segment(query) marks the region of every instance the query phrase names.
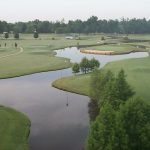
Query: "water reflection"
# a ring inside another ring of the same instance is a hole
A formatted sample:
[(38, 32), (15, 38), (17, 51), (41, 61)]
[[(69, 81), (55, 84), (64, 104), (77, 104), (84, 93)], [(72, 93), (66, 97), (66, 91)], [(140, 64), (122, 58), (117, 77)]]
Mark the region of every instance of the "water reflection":
[(0, 80), (0, 103), (4, 105), (12, 107), (27, 114), (32, 122), (31, 131), (29, 139), (30, 146), (32, 150), (40, 150), (42, 149), (47, 150), (51, 149), (64, 150), (68, 149), (73, 150), (77, 149), (82, 150), (84, 149), (84, 143), (87, 133), (89, 121), (88, 112), (88, 106), (89, 98), (84, 96), (76, 95), (78, 94), (73, 94), (55, 89), (55, 88), (51, 87), (51, 82), (56, 79), (60, 77), (60, 73), (62, 76), (71, 75), (71, 69), (66, 69), (61, 71), (42, 73), (16, 78)]

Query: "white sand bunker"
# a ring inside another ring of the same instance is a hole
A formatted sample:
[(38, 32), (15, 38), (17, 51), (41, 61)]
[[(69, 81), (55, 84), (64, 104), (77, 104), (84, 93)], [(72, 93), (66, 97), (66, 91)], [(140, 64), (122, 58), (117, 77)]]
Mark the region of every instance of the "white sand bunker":
[(114, 51), (108, 51), (94, 50), (80, 50), (80, 52), (90, 54), (104, 55), (110, 55), (114, 54)]

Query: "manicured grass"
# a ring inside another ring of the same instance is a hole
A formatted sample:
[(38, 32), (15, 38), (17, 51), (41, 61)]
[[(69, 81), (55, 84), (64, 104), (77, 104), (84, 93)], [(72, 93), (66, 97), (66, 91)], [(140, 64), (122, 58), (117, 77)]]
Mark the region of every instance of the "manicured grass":
[[(104, 68), (105, 70), (109, 70), (113, 71), (116, 75), (120, 69), (124, 69), (127, 76), (127, 80), (132, 87), (133, 87), (136, 92), (136, 95), (141, 97), (146, 100), (150, 101), (149, 99), (150, 97), (150, 76), (149, 78), (150, 72), (150, 57), (145, 58), (131, 59), (120, 61), (114, 62), (107, 64)], [(65, 78), (64, 78), (57, 80), (53, 83), (54, 86), (60, 89), (64, 89), (64, 90), (73, 92), (85, 95), (89, 95), (89, 91), (90, 87), (89, 88), (90, 82), (90, 74), (86, 74), (88, 75), (81, 75)]]
[[(33, 39), (33, 35), (31, 34), (20, 34), (20, 40), (14, 40), (10, 34), (10, 39), (4, 40), (6, 39), (1, 39), (0, 42), (1, 46), (0, 51), (0, 56), (4, 56), (9, 54), (14, 53), (18, 50), (14, 48), (14, 45), (15, 41), (18, 45), (18, 47), (22, 47), (24, 49), (23, 53), (20, 54), (15, 56), (11, 56), (6, 58), (0, 58), (0, 78), (6, 78), (20, 76), (39, 72), (55, 70), (67, 68), (71, 66), (69, 59), (67, 59), (55, 57), (55, 54), (53, 50), (59, 49), (71, 46), (77, 46), (77, 42), (80, 45), (86, 45), (97, 44), (97, 41), (101, 39), (101, 35), (80, 35), (80, 39), (67, 40), (65, 37), (67, 35), (44, 34), (40, 34), (40, 35), (39, 39)], [(6, 42), (8, 46), (4, 47), (4, 45)]]
[(57, 80), (52, 83), (53, 86), (62, 90), (65, 90), (71, 92), (80, 94), (85, 95), (89, 95), (90, 85), (90, 74), (84, 74), (82, 75), (77, 75), (69, 77), (62, 78)]
[[(18, 45), (18, 47), (23, 47), (24, 51), (18, 55), (14, 55), (6, 58), (0, 58), (0, 78), (6, 78), (20, 76), (35, 73), (44, 71), (48, 71), (62, 69), (66, 68), (71, 66), (70, 62), (68, 59), (60, 58), (55, 57), (55, 54), (53, 50), (59, 49), (71, 46), (77, 46), (78, 44), (83, 46), (87, 46), (87, 49), (109, 50), (113, 50), (116, 52), (127, 52), (133, 50), (138, 50), (137, 46), (132, 46), (128, 44), (124, 44), (119, 42), (119, 39), (115, 39), (109, 38), (107, 34), (106, 35), (102, 34), (96, 34), (98, 35), (91, 34), (87, 35), (83, 34), (78, 35), (80, 38), (75, 39), (71, 40), (65, 39), (66, 35), (62, 34), (56, 35), (58, 34), (39, 34), (39, 38), (38, 39), (34, 39), (32, 34), (20, 34), (20, 39), (18, 40), (14, 40), (12, 36), (10, 34), (10, 38), (6, 40), (2, 38), (0, 40), (1, 47), (0, 48), (0, 57), (3, 56), (17, 52), (19, 50), (14, 48), (15, 41)], [(114, 45), (116, 44), (106, 45), (100, 46), (101, 36), (105, 36), (105, 42), (109, 43), (114, 42), (118, 44)], [(6, 42), (8, 46), (4, 47), (4, 45)], [(91, 45), (96, 45), (98, 46), (89, 47)], [(149, 44), (148, 42), (147, 45)]]
[(150, 83), (150, 76), (149, 78), (150, 70), (150, 57), (146, 57), (148, 58), (132, 59), (116, 62), (111, 63), (105, 66), (105, 69), (109, 69), (116, 73), (117, 72), (122, 68), (124, 69), (127, 76), (127, 79), (130, 85), (135, 89), (136, 93), (136, 95), (141, 97), (145, 99), (146, 100), (150, 101)]
[(23, 53), (25, 54), (19, 54), (21, 55), (14, 56), (9, 59), (9, 57), (8, 57), (5, 59), (1, 59), (0, 62), (0, 78), (6, 78), (18, 76), (29, 74), (30, 74), (43, 71), (54, 70), (70, 67), (70, 62), (68, 59), (55, 57), (44, 54), (38, 54), (40, 55), (34, 54), (27, 54)]
[(129, 52), (135, 50), (136, 51), (140, 50), (138, 51), (143, 50), (145, 49), (138, 48), (135, 46), (130, 45), (126, 44), (109, 44), (111, 45), (106, 45), (96, 46), (84, 48), (85, 49), (89, 50), (93, 50), (108, 51), (113, 51), (117, 53), (120, 52)]
[(19, 51), (19, 49), (12, 48), (8, 47), (7, 48), (3, 47), (0, 47), (0, 57), (10, 54), (11, 54), (15, 53)]
[(28, 137), (29, 133), (30, 123), (29, 119), (24, 115), (21, 113), (14, 110), (10, 108), (0, 106), (0, 150), (27, 150), (29, 149), (28, 142)]
[(129, 34), (128, 37), (132, 39), (143, 40), (150, 40), (150, 34)]

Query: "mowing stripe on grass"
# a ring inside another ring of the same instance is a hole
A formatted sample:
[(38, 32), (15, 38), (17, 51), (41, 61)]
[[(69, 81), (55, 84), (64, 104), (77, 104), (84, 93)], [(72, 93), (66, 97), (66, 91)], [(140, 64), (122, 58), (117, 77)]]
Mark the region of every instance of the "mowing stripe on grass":
[(18, 49), (20, 49), (19, 52), (13, 53), (14, 54), (10, 54), (3, 56), (1, 56), (0, 59), (5, 58), (12, 56), (14, 56), (18, 55), (24, 51), (25, 50), (21, 47)]

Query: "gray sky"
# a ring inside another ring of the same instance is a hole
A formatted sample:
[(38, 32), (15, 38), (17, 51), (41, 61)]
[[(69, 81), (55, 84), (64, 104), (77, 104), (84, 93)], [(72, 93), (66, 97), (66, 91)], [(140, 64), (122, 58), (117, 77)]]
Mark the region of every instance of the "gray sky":
[(50, 20), (54, 21), (63, 19), (64, 17), (65, 21), (79, 19), (85, 20), (91, 16), (93, 15), (98, 16), (99, 19), (119, 19), (123, 17), (127, 18), (141, 18), (146, 17), (144, 18), (150, 19), (150, 0), (0, 0), (0, 20), (5, 20), (9, 22), (23, 21), (36, 20), (34, 19), (45, 20)]

